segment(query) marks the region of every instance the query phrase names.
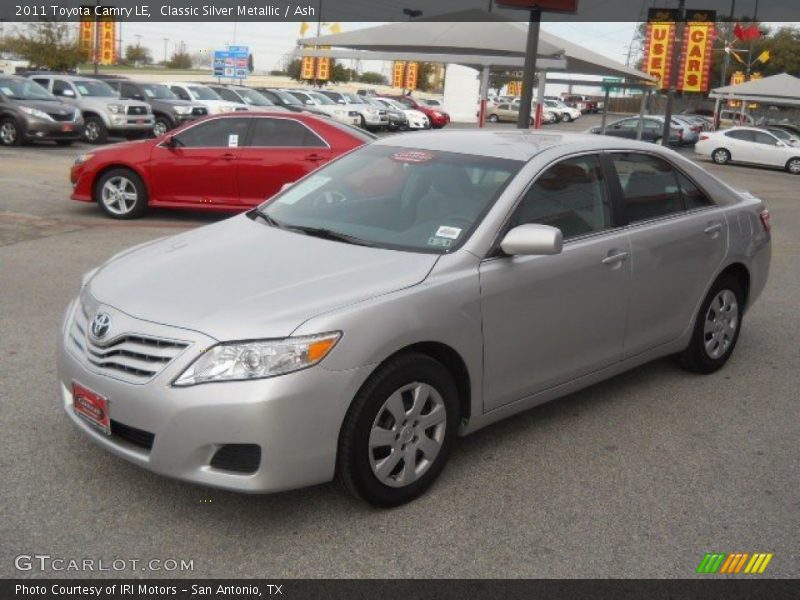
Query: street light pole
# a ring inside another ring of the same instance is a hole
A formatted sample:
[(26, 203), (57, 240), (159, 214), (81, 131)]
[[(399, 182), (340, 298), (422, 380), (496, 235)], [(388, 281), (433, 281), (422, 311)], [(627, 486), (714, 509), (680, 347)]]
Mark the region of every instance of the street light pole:
[(685, 17), (685, 0), (679, 0), (678, 17), (676, 21), (677, 30), (674, 44), (671, 50), (671, 73), (664, 118), (664, 123), (661, 142), (664, 147), (669, 145), (671, 130), (672, 106), (678, 82), (679, 63), (681, 54), (683, 33)]
[[(96, 76), (99, 71), (99, 64), (100, 42), (100, 28), (101, 24), (100, 20), (96, 16), (94, 23), (94, 52), (93, 71)], [(95, 0), (98, 7), (100, 6), (100, 0)]]
[(538, 6), (530, 10), (525, 60), (522, 85), (521, 100), (517, 128), (522, 129), (529, 129), (530, 125), (531, 105), (533, 97), (533, 87), (535, 76), (542, 11)]

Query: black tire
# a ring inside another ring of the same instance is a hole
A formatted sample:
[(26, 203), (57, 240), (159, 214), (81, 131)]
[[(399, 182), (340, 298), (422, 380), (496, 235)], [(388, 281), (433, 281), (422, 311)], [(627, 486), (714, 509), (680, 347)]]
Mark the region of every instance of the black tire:
[(368, 129), (365, 117), (362, 115), (360, 115), (360, 126), (363, 130), (367, 131), (370, 129)]
[(0, 145), (7, 146), (20, 146), (23, 142), (21, 128), (13, 118), (8, 117), (0, 120)]
[[(715, 281), (703, 302), (697, 315), (692, 337), (686, 349), (677, 356), (679, 364), (688, 371), (701, 374), (713, 373), (722, 367), (729, 359), (736, 345), (741, 329), (745, 298), (745, 294), (739, 279), (729, 274), (723, 274)], [(722, 313), (718, 308), (717, 298), (726, 291), (731, 292), (735, 298), (737, 308), (735, 328), (727, 346), (719, 356), (713, 357), (709, 354), (706, 345), (708, 338), (709, 343), (713, 343), (708, 336), (713, 334), (706, 333), (706, 325), (709, 316), (714, 312), (718, 319)], [(715, 308), (711, 311), (712, 303), (715, 303)]]
[(155, 120), (152, 132), (153, 137), (159, 137), (174, 128), (172, 122), (167, 118), (162, 116), (158, 116)]
[[(117, 168), (108, 171), (98, 178), (94, 187), (94, 199), (107, 215), (115, 219), (128, 220), (142, 217), (146, 213), (148, 205), (148, 195), (146, 187), (140, 177), (132, 170), (125, 168)], [(136, 192), (136, 198), (131, 208), (124, 212), (115, 212), (113, 207), (106, 204), (103, 195), (103, 190), (107, 183), (116, 178), (123, 178), (131, 183)]]
[(714, 150), (711, 154), (712, 159), (716, 164), (723, 165), (728, 164), (731, 159), (731, 155), (728, 149), (720, 148)]
[(93, 144), (103, 144), (107, 142), (108, 138), (108, 130), (100, 117), (96, 116), (90, 116), (85, 119), (85, 121), (83, 137), (86, 142)]
[(795, 175), (800, 175), (800, 157), (792, 157), (787, 163), (785, 167), (788, 172)]
[(567, 122), (571, 122), (572, 120), (571, 115), (568, 113), (563, 113), (562, 116), (562, 121)]
[(74, 140), (57, 140), (56, 142), (57, 146), (68, 147), (74, 144)]
[[(427, 490), (443, 469), (455, 439), (460, 418), (457, 388), (450, 374), (442, 364), (427, 355), (410, 353), (393, 358), (378, 368), (362, 386), (348, 410), (340, 433), (337, 457), (337, 478), (350, 493), (376, 506), (387, 507), (397, 506), (415, 499)], [(446, 418), (444, 437), (439, 451), (427, 470), (412, 483), (401, 487), (391, 487), (381, 482), (375, 474), (370, 463), (370, 449), (369, 442), (371, 429), (385, 402), (393, 393), (404, 386), (416, 382), (427, 384), (437, 391), (444, 403)]]
[(488, 120), (493, 123), (495, 123), (499, 122), (499, 118), (498, 115), (494, 114), (490, 114), (492, 115), (489, 115)]

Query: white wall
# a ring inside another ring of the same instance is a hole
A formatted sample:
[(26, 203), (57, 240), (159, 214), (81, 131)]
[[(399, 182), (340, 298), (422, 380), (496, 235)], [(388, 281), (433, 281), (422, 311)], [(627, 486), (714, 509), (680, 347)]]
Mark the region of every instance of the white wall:
[(453, 64), (448, 64), (445, 78), (443, 104), (445, 109), (450, 115), (452, 121), (459, 122), (476, 123), (480, 88), (479, 71), (471, 68)]

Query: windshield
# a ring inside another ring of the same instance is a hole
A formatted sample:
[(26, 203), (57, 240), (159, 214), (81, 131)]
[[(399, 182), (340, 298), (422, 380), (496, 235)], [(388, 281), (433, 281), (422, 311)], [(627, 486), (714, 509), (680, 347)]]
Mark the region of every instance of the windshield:
[(160, 84), (142, 84), (141, 86), (146, 96), (151, 99), (176, 99), (177, 97), (166, 85)]
[(192, 97), (196, 100), (221, 100), (222, 98), (215, 92), (211, 89), (207, 87), (203, 86), (187, 86), (187, 89)]
[(82, 96), (89, 97), (108, 97), (117, 98), (118, 94), (109, 85), (102, 81), (96, 80), (82, 80), (74, 82), (74, 86)]
[(272, 93), (279, 97), (283, 103), (287, 105), (298, 106), (303, 106), (303, 103), (296, 97), (290, 93), (278, 90), (272, 90)]
[(55, 100), (55, 97), (38, 84), (30, 80), (0, 79), (0, 92), (9, 99), (30, 100)]
[(247, 88), (242, 87), (236, 89), (238, 96), (243, 100), (245, 104), (256, 106), (274, 106), (274, 104), (257, 91)]
[(344, 98), (346, 102), (353, 104), (366, 104), (362, 98), (354, 94), (346, 93), (341, 94)]
[(335, 105), (335, 102), (325, 95), (317, 92), (306, 92), (308, 95), (319, 102), (319, 104), (326, 105)]
[(309, 228), (321, 230), (377, 247), (441, 254), (453, 251), (464, 242), (524, 163), (520, 161), (453, 153), (386, 146), (365, 146), (307, 177), (260, 207), (279, 226), (287, 228)]
[(378, 100), (378, 101), (392, 108), (403, 111), (408, 108), (398, 102), (397, 102), (392, 99), (388, 99), (382, 98)]

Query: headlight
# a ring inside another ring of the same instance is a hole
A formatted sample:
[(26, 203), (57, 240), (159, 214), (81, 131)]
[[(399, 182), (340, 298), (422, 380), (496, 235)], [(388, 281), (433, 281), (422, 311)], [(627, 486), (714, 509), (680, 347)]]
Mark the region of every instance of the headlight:
[(48, 120), (53, 120), (48, 114), (43, 111), (37, 109), (24, 106), (20, 106), (19, 109), (24, 113), (31, 116), (41, 119)]
[(280, 340), (266, 340), (237, 343), (225, 343), (214, 346), (201, 355), (172, 384), (178, 388), (208, 382), (237, 381), (266, 378), (289, 373), (313, 366), (325, 358), (341, 337), (340, 331), (318, 335), (301, 337), (292, 337)]
[(124, 106), (116, 104), (109, 104), (107, 107), (109, 111), (110, 112), (116, 114), (123, 112), (124, 112)]
[(82, 115), (80, 111), (81, 110), (75, 109), (73, 117), (73, 121), (80, 122), (82, 121)]
[(95, 155), (91, 153), (86, 153), (80, 155), (76, 158), (74, 163), (76, 166), (79, 165), (83, 164), (89, 161), (89, 160)]
[(186, 115), (191, 113), (192, 111), (192, 107), (190, 106), (175, 106), (174, 109), (175, 113), (181, 115)]

